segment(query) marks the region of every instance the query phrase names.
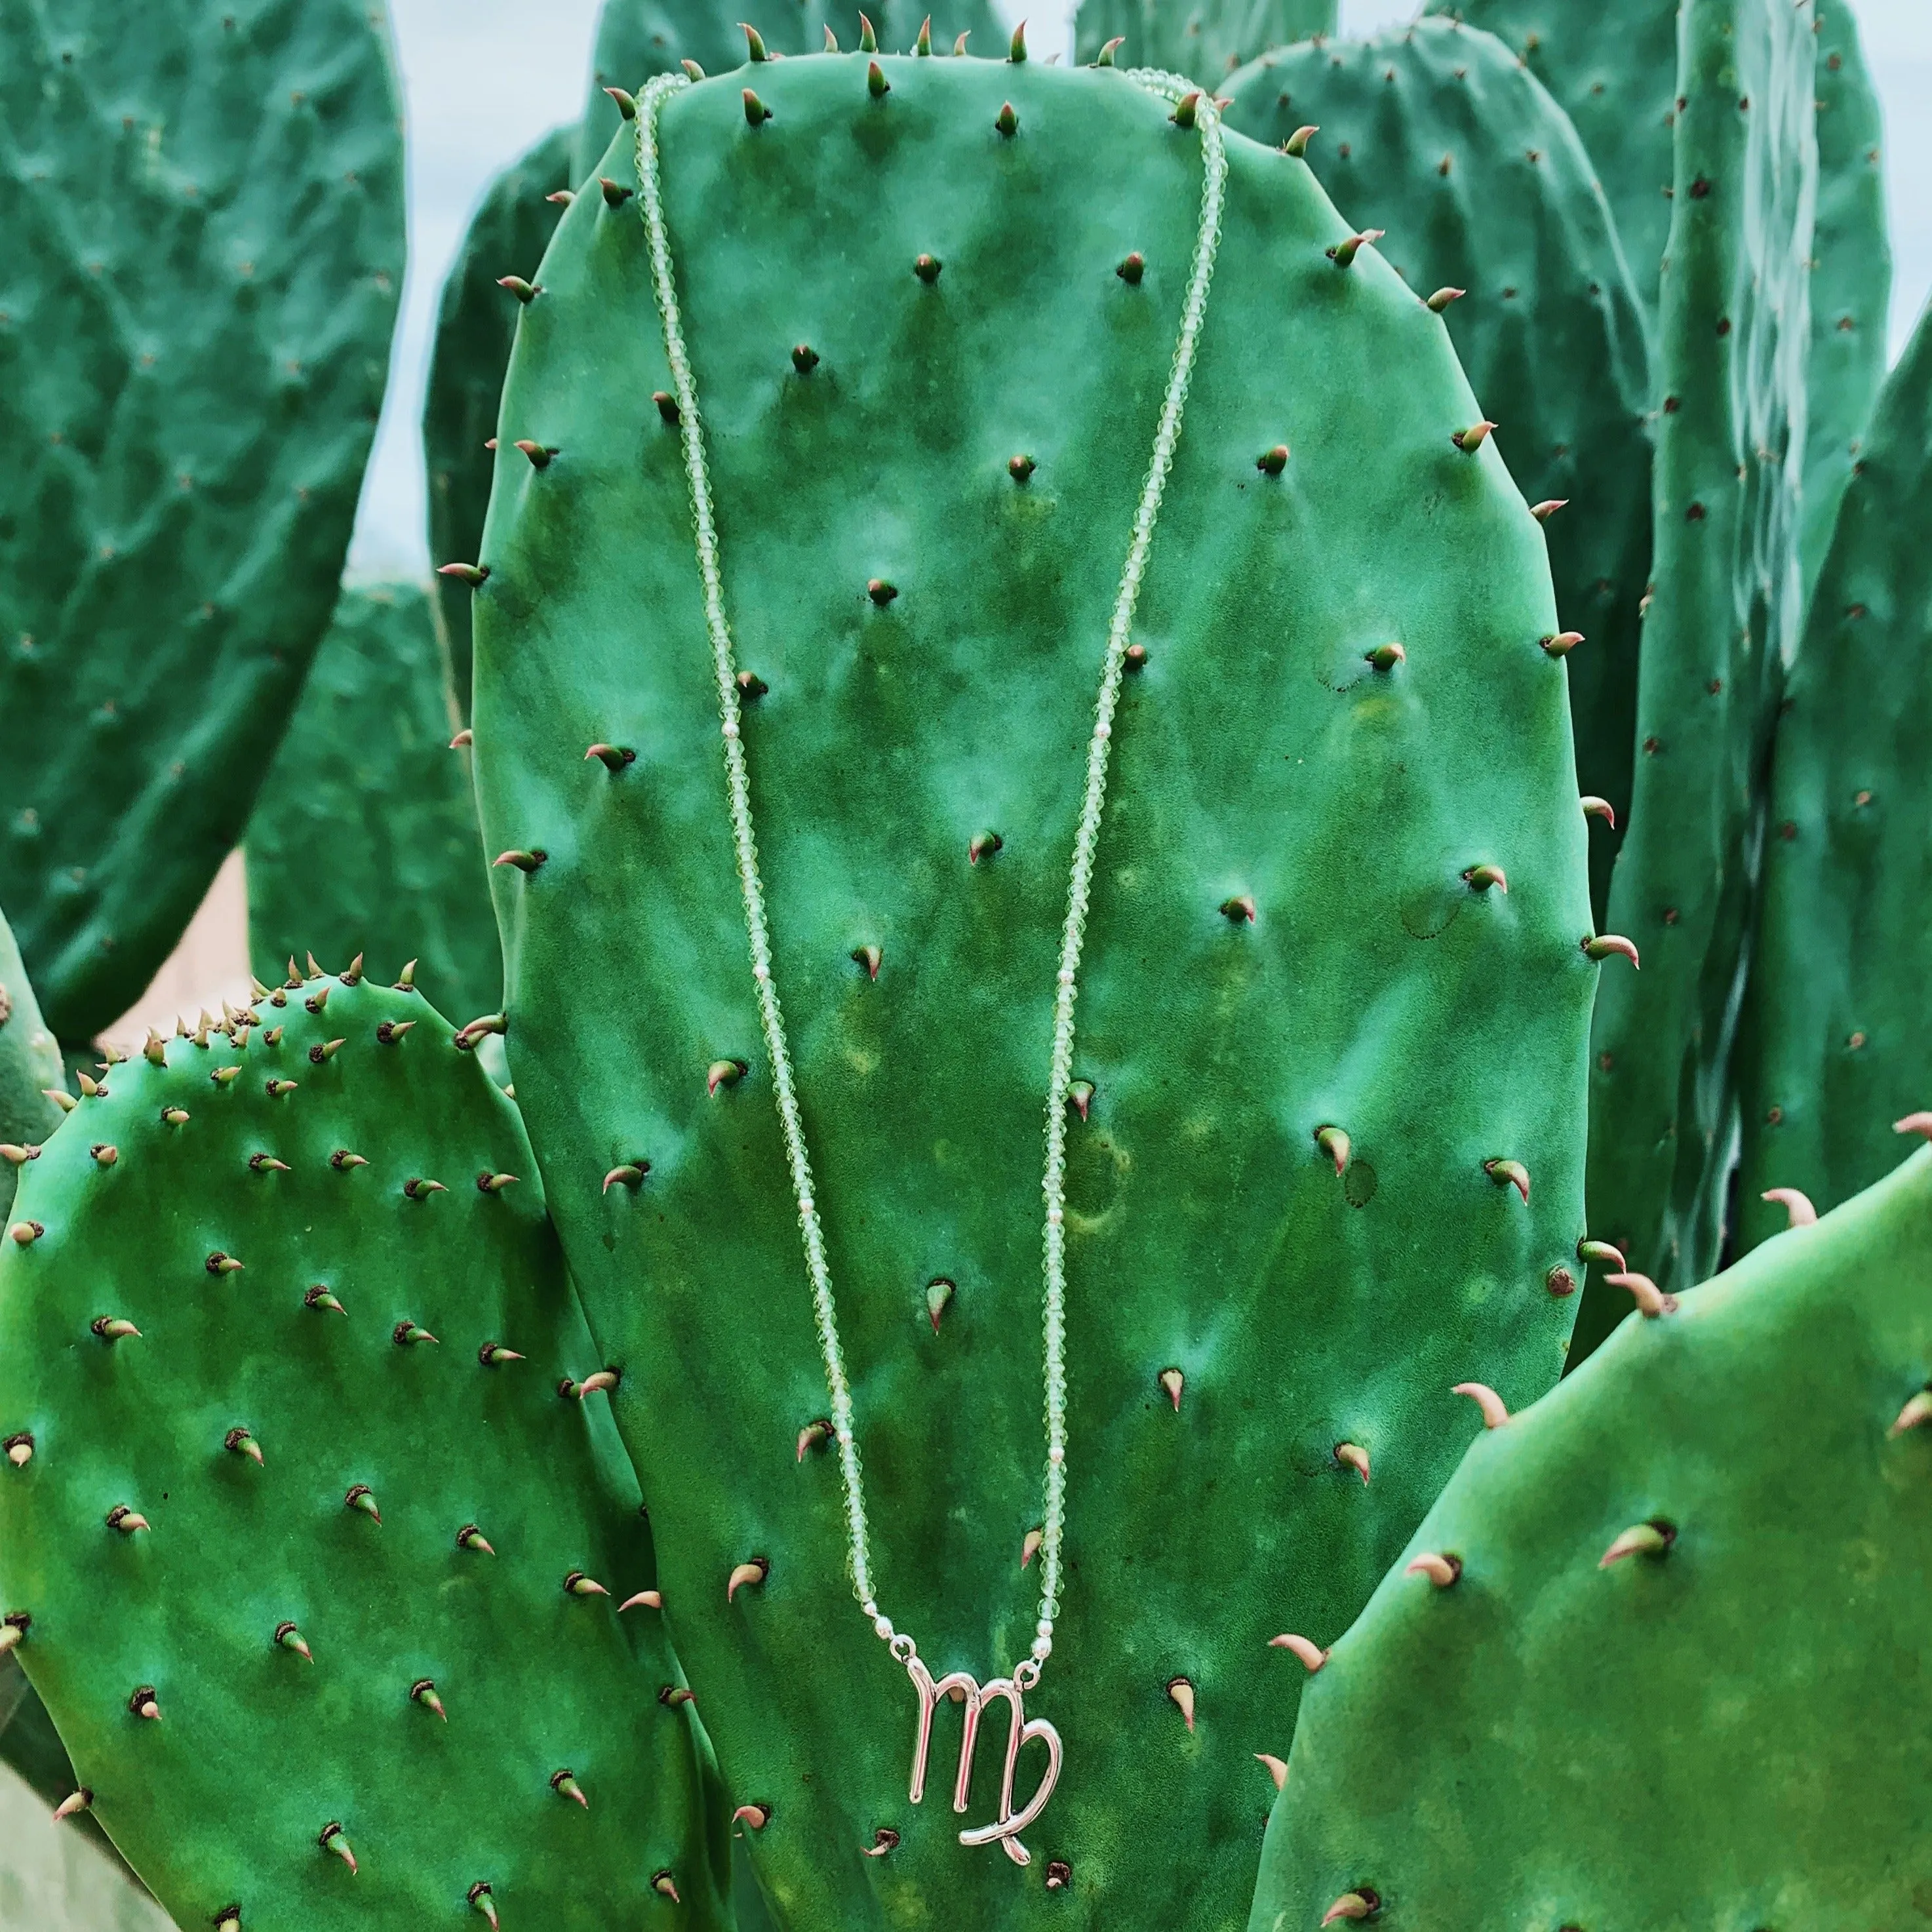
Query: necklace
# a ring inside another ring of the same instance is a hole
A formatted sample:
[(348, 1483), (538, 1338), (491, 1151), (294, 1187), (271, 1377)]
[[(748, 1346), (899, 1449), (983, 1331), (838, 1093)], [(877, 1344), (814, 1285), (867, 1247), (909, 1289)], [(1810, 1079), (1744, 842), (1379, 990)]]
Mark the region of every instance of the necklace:
[[(834, 1300), (778, 991), (752, 815), (734, 643), (724, 605), (722, 565), (695, 385), (682, 326), (662, 194), (658, 123), (665, 99), (691, 82), (682, 74), (654, 77), (637, 101), (637, 166), (652, 279), (670, 369), (691, 499), (705, 618), (717, 685), (734, 854), (744, 902), (751, 962), (822, 1352), (844, 1503), (853, 1590), (862, 1612), (908, 1674), (918, 1700), (909, 1800), (922, 1799), (934, 1716), (940, 1698), (956, 1693), (964, 1700), (964, 1725), (953, 1802), (957, 1814), (969, 1810), (973, 1761), (981, 1715), (992, 1703), (1006, 1702), (1011, 1713), (998, 1811), (991, 1823), (959, 1831), (962, 1845), (1000, 1844), (1018, 1866), (1031, 1859), (1019, 1836), (1043, 1811), (1063, 1768), (1064, 1744), (1051, 1722), (1026, 1716), (1024, 1703), (1051, 1654), (1060, 1582), (1066, 1486), (1064, 1173), (1078, 977), (1106, 784), (1110, 742), (1135, 609), (1180, 428), (1218, 246), (1227, 166), (1222, 128), (1212, 99), (1178, 76), (1136, 69), (1126, 77), (1160, 98), (1194, 103), (1191, 118), (1202, 134), (1204, 167), (1198, 228), (1173, 362), (1108, 629), (1072, 857), (1060, 953), (1045, 1120), (1042, 1329), (1046, 1440), (1040, 1612), (1029, 1653), (1007, 1674), (982, 1684), (962, 1670), (934, 1678), (910, 1635), (896, 1630), (874, 1594), (862, 1472)], [(1047, 1767), (1032, 1796), (1016, 1810), (1012, 1799), (1020, 1748), (1036, 1741), (1046, 1746)]]

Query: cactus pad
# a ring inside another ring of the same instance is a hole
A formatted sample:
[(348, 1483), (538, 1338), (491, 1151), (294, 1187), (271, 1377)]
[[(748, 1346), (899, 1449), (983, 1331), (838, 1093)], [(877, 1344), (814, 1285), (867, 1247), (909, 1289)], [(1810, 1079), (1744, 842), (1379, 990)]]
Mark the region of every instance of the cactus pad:
[(131, 1005), (166, 957), (235, 842), (334, 604), (382, 392), (404, 258), (400, 113), (382, 10), (367, 0), (239, 8), (208, 3), (157, 10), (120, 0), (66, 0), (0, 11), (0, 890), (52, 1027), (63, 1040), (87, 1040)]
[[(488, 443), (496, 436), (500, 392), (520, 308), (500, 284), (512, 274), (532, 284), (559, 214), (550, 197), (570, 189), (574, 126), (554, 130), (495, 178), (477, 208), (442, 291), (424, 400), (422, 430), (427, 483), (428, 538), (435, 562), (473, 559), (479, 547), (494, 465)], [(438, 577), (434, 612), (458, 723), (467, 723), (470, 708), (471, 644), (469, 587), (457, 578)]]
[(1659, 268), (1668, 240), (1673, 209), (1673, 110), (1678, 66), (1678, 0), (1613, 0), (1599, 6), (1577, 5), (1574, 0), (1426, 0), (1425, 14), (1451, 16), (1499, 38), (1568, 113), (1608, 198), (1630, 272), (1653, 317), (1658, 304)]
[(1318, 123), (1305, 150), (1318, 178), (1348, 220), (1388, 231), (1382, 251), (1415, 291), (1442, 304), (1450, 334), (1514, 479), (1533, 503), (1552, 506), (1546, 528), (1561, 626), (1584, 640), (1566, 656), (1580, 785), (1611, 808), (1592, 829), (1592, 899), (1600, 912), (1630, 796), (1639, 617), (1650, 555), (1648, 376), (1643, 320), (1602, 194), (1568, 118), (1540, 85), (1493, 36), (1447, 21), (1428, 20), (1368, 42), (1312, 44), (1271, 52), (1226, 81), (1228, 125), (1272, 145)]
[(59, 1124), (61, 1113), (46, 1090), (64, 1090), (67, 1085), (59, 1046), (46, 1026), (20, 953), (4, 916), (0, 916), (0, 1142), (19, 1151), (14, 1157), (0, 1157), (0, 1214), (4, 1214), (11, 1201), (21, 1159)]
[(1589, 959), (1585, 849), (1542, 534), (1486, 438), (1443, 324), (1346, 228), (1306, 168), (1116, 73), (859, 55), (788, 62), (674, 93), (658, 124), (668, 260), (689, 352), (736, 656), (724, 724), (742, 734), (776, 964), (850, 1375), (880, 1601), (933, 1664), (987, 1676), (1022, 1662), (1036, 1633), (1042, 1529), (1042, 1133), (1069, 874), (1103, 664), (1198, 262), (1210, 130), (1228, 157), (1223, 220), (1180, 436), (1123, 658), (1066, 1120), (1067, 1573), (1048, 1670), (1027, 1708), (1059, 1726), (1066, 1765), (1021, 1869), (957, 1838), (950, 1706), (925, 1802), (908, 1800), (914, 1692), (854, 1603), (839, 1456), (748, 941), (682, 428), (640, 211), (580, 195), (561, 223), (511, 363), (504, 426), (558, 450), (544, 470), (500, 454), (476, 608), (476, 755), (487, 844), (544, 858), (498, 875), (512, 1072), (651, 1505), (668, 1617), (735, 1806), (770, 1807), (753, 1852), (786, 1924), (1223, 1927), (1245, 1909), (1271, 1784), (1253, 1755), (1283, 1748), (1304, 1672), (1267, 1640), (1294, 1618), (1324, 1641), (1342, 1629), (1447, 1474), (1459, 1372), (1533, 1394), (1556, 1372), (1574, 1280)]
[[(1367, 1908), (1388, 1932), (1483, 1932), (1497, 1926), (1798, 1926), (1838, 1932), (1911, 1923), (1925, 1900), (1932, 1689), (1922, 1670), (1924, 1599), (1932, 1587), (1932, 1154), (1924, 1152), (1820, 1224), (1784, 1234), (1656, 1318), (1632, 1322), (1553, 1394), (1480, 1438), (1411, 1546), (1304, 1696), (1283, 1796), (1271, 1823), (1250, 1932), (1305, 1932)], [(1446, 1588), (1430, 1577), (1425, 1555), (1455, 1566)]]
[(1197, 0), (1184, 10), (1172, 0), (1083, 0), (1075, 19), (1076, 58), (1084, 62), (1094, 62), (1112, 43), (1119, 44), (1107, 57), (1121, 66), (1166, 68), (1216, 86), (1232, 70), (1272, 50), (1335, 33), (1339, 0)]
[(308, 948), (337, 965), (360, 953), (389, 974), (416, 957), (415, 983), (452, 1010), (471, 1015), (500, 1004), (501, 957), (465, 750), (454, 749), (429, 598), (418, 586), (404, 584), (346, 590), (248, 825), (246, 842), (250, 956), (256, 971), (271, 984)]
[(1932, 513), (1932, 320), (1922, 320), (1912, 343), (1882, 392), (1858, 473), (1850, 480), (1780, 722), (1758, 938), (1741, 1041), (1740, 1242), (1750, 1246), (1784, 1225), (1784, 1210), (1760, 1198), (1769, 1188), (1798, 1188), (1821, 1210), (1851, 1197), (1898, 1159), (1892, 1122), (1920, 1110), (1932, 1093), (1932, 1032), (1924, 998), (1928, 956), (1924, 911), (1932, 885), (1924, 835), (1932, 792), (1924, 750), (1926, 720), (1932, 713), (1932, 565), (1924, 537)]
[[(601, 1389), (571, 1396), (598, 1368), (514, 1110), (420, 997), (317, 976), (261, 1003), (257, 1025), (167, 1043), (113, 1068), (30, 1168), (0, 1259), (0, 1435), (32, 1438), (28, 1458), (0, 1465), (0, 1600), (21, 1633), (16, 1653), (58, 1720), (97, 1817), (182, 1927), (236, 1923), (249, 1932), (481, 1924), (584, 1928), (714, 1925), (725, 1846), (702, 1826), (703, 1751), (690, 1714), (660, 1696), (677, 1678), (656, 1609), (617, 1606), (653, 1581), (649, 1533)], [(652, 1880), (663, 1873), (685, 1901), (681, 1916)]]
[(1880, 146), (1880, 104), (1862, 52), (1855, 14), (1846, 0), (1825, 0), (1816, 10), (1816, 79), (1819, 181), (1810, 291), (1811, 343), (1808, 367), (1808, 416), (1804, 488), (1804, 581), (1808, 596), (1829, 548), (1838, 506), (1872, 418), (1872, 406), (1886, 374), (1888, 313), (1892, 278)]
[[(1805, 298), (1816, 162), (1808, 19), (1781, 0), (1694, 0), (1684, 10), (1674, 226), (1663, 286), (1656, 379), (1663, 398), (1655, 466), (1652, 592), (1642, 644), (1634, 807), (1611, 892), (1609, 924), (1641, 950), (1642, 972), (1606, 977), (1593, 1021), (1588, 1198), (1592, 1231), (1667, 1288), (1690, 1286), (1716, 1265), (1736, 1124), (1730, 1059), (1762, 845), (1768, 752), (1778, 697), (1802, 622), (1798, 553), (1807, 332)], [(1596, 1280), (1587, 1288), (1572, 1352), (1579, 1359), (1629, 1307), (1629, 1297)]]

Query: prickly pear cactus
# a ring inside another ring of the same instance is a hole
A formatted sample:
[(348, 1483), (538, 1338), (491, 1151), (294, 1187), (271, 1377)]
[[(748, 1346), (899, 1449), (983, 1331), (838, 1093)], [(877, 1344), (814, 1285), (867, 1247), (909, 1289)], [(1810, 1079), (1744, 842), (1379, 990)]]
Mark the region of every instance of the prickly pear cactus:
[(362, 953), (392, 972), (415, 958), (415, 982), (441, 1002), (465, 1014), (493, 1010), (500, 1004), (501, 958), (465, 749), (454, 748), (429, 597), (416, 585), (399, 584), (346, 590), (250, 821), (245, 842), (250, 956), (256, 973), (272, 984), (309, 948), (335, 964)]
[(715, 1926), (726, 1867), (722, 1828), (704, 1824), (704, 1750), (652, 1602), (624, 1602), (654, 1586), (649, 1533), (608, 1412), (607, 1380), (579, 1311), (514, 1111), (420, 996), (320, 976), (278, 992), (235, 1031), (170, 1041), (110, 1070), (27, 1171), (0, 1263), (0, 1591), (9, 1643), (61, 1725), (90, 1808), (181, 1925), (292, 1930), (452, 1924)]
[(1424, 14), (1452, 16), (1498, 36), (1569, 114), (1612, 208), (1628, 263), (1654, 323), (1659, 302), (1659, 272), (1674, 212), (1673, 121), (1678, 87), (1679, 0), (1606, 0), (1600, 5), (1578, 5), (1574, 0), (1425, 0)]
[(88, 1040), (128, 1008), (164, 961), (235, 842), (332, 609), (381, 398), (404, 259), (400, 112), (383, 10), (370, 0), (238, 9), (229, 1), (66, 0), (0, 10), (0, 891), (56, 1034)]
[(945, 55), (964, 36), (975, 56), (993, 56), (1008, 45), (1009, 34), (988, 0), (956, 0), (935, 18), (926, 10), (926, 0), (888, 0), (861, 8), (852, 0), (814, 7), (785, 0), (764, 20), (744, 24), (738, 0), (694, 6), (690, 0), (606, 0), (599, 17), (587, 103), (579, 124), (573, 172), (578, 184), (586, 182), (617, 128), (616, 115), (606, 90), (635, 91), (654, 74), (679, 70), (681, 61), (689, 59), (714, 75), (728, 72), (769, 53), (784, 56), (820, 52), (829, 34), (847, 50), (907, 52), (923, 40), (935, 54)]
[[(1556, 1373), (1575, 1281), (1589, 932), (1585, 849), (1542, 533), (1489, 440), (1442, 323), (1348, 230), (1301, 161), (1222, 132), (1202, 100), (1040, 64), (846, 56), (788, 60), (673, 93), (648, 146), (662, 157), (664, 261), (691, 380), (674, 375), (654, 285), (648, 196), (572, 203), (521, 321), (503, 422), (556, 453), (543, 469), (500, 452), (476, 604), (476, 754), (487, 843), (530, 862), (498, 873), (512, 1070), (651, 1504), (669, 1622), (780, 1919), (791, 1928), (1238, 1924), (1302, 1667), (1266, 1642), (1288, 1620), (1338, 1635), (1447, 1474), (1463, 1374), (1532, 1394)], [(758, 864), (849, 1388), (880, 1604), (938, 1672), (1023, 1665), (1040, 1614), (1043, 1471), (1065, 1471), (1065, 1572), (1048, 1667), (1025, 1706), (1064, 1737), (1064, 1771), (1016, 1864), (958, 1834), (998, 1815), (986, 1764), (968, 1820), (935, 1788), (955, 1774), (950, 1706), (925, 1802), (908, 1798), (915, 1690), (855, 1604), (842, 1457), (752, 956), (724, 752), (744, 746)], [(1052, 1465), (1042, 1430), (1042, 1134), (1076, 836), (1095, 742), (1112, 746), (1064, 1107), (1066, 1455)], [(728, 647), (708, 631), (692, 503), (704, 476)], [(1118, 708), (1094, 740), (1103, 669)]]
[[(1641, 651), (1634, 808), (1610, 894), (1609, 923), (1638, 945), (1643, 970), (1606, 978), (1593, 1020), (1588, 1198), (1592, 1231), (1668, 1288), (1690, 1286), (1715, 1267), (1736, 1126), (1730, 1058), (1761, 853), (1770, 736), (1783, 680), (1802, 623), (1798, 552), (1805, 416), (1806, 287), (1815, 169), (1810, 33), (1806, 18), (1780, 0), (1690, 0), (1684, 10), (1675, 222), (1664, 276), (1657, 370), (1662, 400), (1655, 460), (1653, 581)], [(1628, 1297), (1597, 1277), (1587, 1291), (1572, 1351), (1578, 1359), (1629, 1309)]]
[[(41, 1018), (33, 990), (4, 916), (0, 916), (0, 1217), (4, 1217), (13, 1199), (19, 1170), (38, 1156), (39, 1148), (62, 1117), (49, 1090), (64, 1090), (66, 1084), (60, 1049)], [(44, 1709), (10, 1656), (0, 1656), (0, 1760), (52, 1803), (72, 1788), (70, 1767)], [(0, 1864), (0, 1908), (8, 1906), (5, 1866)], [(24, 1897), (12, 1903), (24, 1918), (28, 1902)]]
[(1780, 1236), (1724, 1276), (1625, 1329), (1554, 1394), (1484, 1433), (1364, 1613), (1322, 1666), (1307, 1694), (1265, 1850), (1251, 1932), (1294, 1932), (1368, 1916), (1392, 1932), (1478, 1932), (1501, 1925), (1793, 1925), (1850, 1932), (1919, 1916), (1932, 1871), (1923, 1831), (1932, 1785), (1922, 1743), (1932, 1709), (1922, 1658), (1925, 1592), (1932, 1587), (1932, 1433), (1926, 1377), (1932, 1348), (1932, 1153), (1925, 1152), (1820, 1223)]
[(1872, 419), (1872, 407), (1886, 377), (1892, 266), (1882, 168), (1880, 106), (1864, 58), (1855, 14), (1846, 0), (1821, 0), (1814, 9), (1819, 184), (1810, 290), (1811, 341), (1808, 363), (1808, 419), (1804, 490), (1804, 580), (1808, 597), (1823, 566), (1840, 502)]
[(1580, 784), (1596, 806), (1592, 842), (1592, 900), (1600, 914), (1630, 793), (1639, 624), (1651, 544), (1648, 359), (1642, 314), (1603, 197), (1568, 119), (1534, 79), (1493, 36), (1450, 22), (1428, 20), (1374, 40), (1284, 47), (1243, 69), (1223, 84), (1228, 125), (1274, 146), (1318, 123), (1319, 134), (1298, 140), (1318, 179), (1349, 220), (1388, 231), (1381, 250), (1414, 290), (1444, 313), (1452, 340), (1518, 487), (1544, 513), (1561, 626), (1580, 643), (1566, 658)]
[(1769, 1189), (1797, 1188), (1822, 1210), (1851, 1197), (1897, 1160), (1891, 1122), (1916, 1112), (1932, 1090), (1932, 1030), (1926, 1022), (1924, 905), (1932, 882), (1924, 835), (1932, 792), (1923, 750), (1926, 719), (1932, 712), (1932, 564), (1924, 538), (1932, 512), (1932, 318), (1927, 318), (1882, 394), (1858, 474), (1850, 482), (1778, 726), (1764, 890), (1739, 1051), (1742, 1135), (1738, 1239), (1749, 1247), (1784, 1226), (1783, 1208), (1761, 1198)]
[(1270, 50), (1335, 33), (1339, 0), (1197, 0), (1184, 8), (1172, 0), (1083, 0), (1075, 16), (1076, 57), (1083, 62), (1094, 62), (1112, 43), (1118, 50), (1107, 56), (1124, 67), (1150, 66), (1166, 68), (1217, 86), (1226, 75)]
[[(490, 444), (496, 436), (502, 382), (514, 336), (518, 305), (500, 284), (507, 275), (535, 284), (539, 262), (572, 183), (571, 157), (577, 130), (568, 126), (553, 130), (495, 178), (479, 204), (442, 291), (424, 400), (422, 430), (428, 490), (428, 526), (431, 556), (438, 560), (472, 556), (480, 542), (494, 466)], [(434, 608), (457, 725), (469, 721), (471, 657), (470, 592), (461, 581), (439, 577)]]

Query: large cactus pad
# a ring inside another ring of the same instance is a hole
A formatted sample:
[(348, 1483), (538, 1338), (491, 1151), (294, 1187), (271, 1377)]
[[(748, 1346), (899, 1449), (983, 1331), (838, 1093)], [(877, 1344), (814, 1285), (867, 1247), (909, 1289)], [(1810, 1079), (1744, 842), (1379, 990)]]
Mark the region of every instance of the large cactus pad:
[(677, 1680), (656, 1610), (617, 1605), (652, 1582), (650, 1536), (601, 1391), (580, 1386), (598, 1368), (514, 1110), (420, 997), (316, 977), (262, 1003), (257, 1025), (173, 1042), (110, 1070), (26, 1172), (0, 1273), (0, 1598), (18, 1655), (59, 1724), (94, 1814), (181, 1925), (273, 1932), (480, 1926), (712, 1925), (724, 1846), (703, 1824), (704, 1753), (690, 1714), (662, 1696)]
[(383, 386), (404, 262), (400, 115), (382, 10), (364, 0), (238, 8), (224, 0), (159, 8), (124, 0), (0, 8), (0, 890), (56, 1034), (82, 1042), (118, 1017), (161, 964), (236, 841), (334, 604)]
[(1372, 1912), (1387, 1932), (1486, 1932), (1495, 1927), (1799, 1926), (1834, 1932), (1910, 1924), (1925, 1904), (1932, 1687), (1923, 1670), (1924, 1604), (1932, 1586), (1931, 1394), (1932, 1154), (1926, 1153), (1820, 1223), (1784, 1234), (1674, 1306), (1630, 1324), (1552, 1395), (1484, 1436), (1304, 1700), (1284, 1796), (1270, 1826), (1252, 1932), (1301, 1932)]
[[(1339, 219), (1302, 162), (1228, 135), (1120, 74), (864, 55), (786, 60), (674, 94), (659, 122), (665, 249), (692, 382), (673, 376), (640, 208), (580, 195), (557, 232), (513, 358), (476, 614), (476, 758), (487, 843), (530, 862), (499, 871), (512, 1071), (652, 1508), (668, 1612), (736, 1804), (770, 1808), (754, 1844), (769, 1890), (794, 1932), (921, 1925), (1222, 1928), (1245, 1910), (1270, 1781), (1253, 1759), (1288, 1738), (1302, 1668), (1267, 1641), (1290, 1620), (1336, 1635), (1447, 1474), (1463, 1374), (1533, 1393), (1556, 1372), (1574, 1282), (1588, 957), (1584, 841), (1542, 535), (1485, 436), (1443, 325)], [(1028, 1709), (1059, 1726), (1068, 1756), (1025, 1869), (957, 1840), (950, 1714), (926, 1802), (908, 1802), (914, 1691), (854, 1604), (831, 1402), (751, 958), (686, 462), (702, 448), (734, 643), (722, 723), (743, 743), (774, 956), (852, 1393), (880, 1604), (933, 1664), (987, 1676), (1023, 1661), (1036, 1634), (1042, 1524), (1042, 1132), (1076, 824), (1136, 514), (1154, 531), (1120, 682), (1066, 1109), (1066, 1568), (1052, 1659)], [(1226, 141), (1226, 205), (1178, 450), (1156, 516), (1142, 505), (1197, 263), (1211, 147)], [(514, 436), (556, 452), (540, 470), (506, 446)]]

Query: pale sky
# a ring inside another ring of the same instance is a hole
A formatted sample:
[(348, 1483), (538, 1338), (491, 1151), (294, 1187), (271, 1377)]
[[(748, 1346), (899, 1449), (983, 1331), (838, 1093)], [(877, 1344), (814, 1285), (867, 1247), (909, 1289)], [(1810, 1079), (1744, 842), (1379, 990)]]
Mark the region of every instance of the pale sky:
[[(443, 276), (459, 245), (472, 207), (496, 172), (544, 132), (578, 112), (586, 79), (598, 0), (390, 0), (402, 60), (410, 124), (410, 262), (388, 397), (350, 560), (357, 576), (422, 576), (428, 568), (418, 422), (433, 318)], [(1896, 274), (1891, 315), (1894, 353), (1904, 343), (1932, 281), (1932, 0), (1856, 0), (1865, 45), (1884, 101), (1888, 184)], [(1070, 44), (1071, 0), (993, 0), (1010, 20), (1024, 10), (1036, 58)], [(1418, 0), (1342, 0), (1342, 30), (1360, 35), (1411, 17)]]

